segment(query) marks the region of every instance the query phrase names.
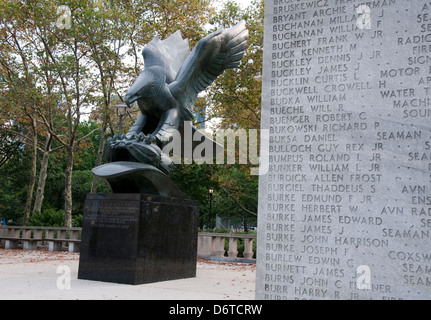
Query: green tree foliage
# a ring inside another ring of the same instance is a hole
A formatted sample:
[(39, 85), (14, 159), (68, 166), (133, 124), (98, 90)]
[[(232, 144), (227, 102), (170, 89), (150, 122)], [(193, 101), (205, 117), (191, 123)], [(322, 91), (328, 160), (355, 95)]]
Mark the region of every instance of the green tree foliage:
[(264, 8), (263, 1), (262, 0), (252, 1), (250, 7), (242, 11), (235, 2), (228, 2), (225, 6), (213, 19), (216, 28), (220, 24), (225, 27), (229, 27), (234, 25), (240, 21), (245, 19), (249, 33), (248, 47), (245, 55), (238, 69), (228, 70), (217, 79), (209, 91), (208, 98), (208, 104), (211, 105), (209, 118), (220, 118), (220, 128), (231, 128), (260, 129), (261, 89), (261, 85), (263, 42), (263, 24)]
[[(220, 119), (218, 128), (227, 129), (254, 129), (259, 131), (260, 127), (261, 92), (261, 82), (262, 62), (264, 1), (259, 0), (251, 2), (250, 6), (243, 10), (234, 2), (227, 2), (221, 11), (211, 19), (216, 28), (221, 26), (229, 27), (245, 19), (249, 33), (249, 38), (247, 51), (238, 69), (228, 70), (215, 81), (214, 85), (209, 88), (206, 101), (208, 117)], [(214, 165), (212, 179), (218, 182), (216, 191), (214, 195), (214, 212), (221, 217), (240, 217), (255, 220), (257, 214), (258, 192), (258, 176), (250, 176), (250, 165)]]
[(57, 210), (53, 208), (49, 208), (51, 209), (47, 209), (40, 213), (36, 213), (31, 216), (28, 221), (27, 224), (31, 226), (46, 226), (61, 227), (63, 226), (64, 218), (65, 213), (64, 210)]
[(21, 221), (25, 209), (26, 193), (26, 187), (28, 183), (28, 170), (30, 159), (28, 154), (24, 148), (20, 148), (11, 154), (13, 155), (0, 167), (0, 174), (2, 178), (2, 183), (0, 183), (0, 217), (5, 217), (6, 219), (14, 222)]

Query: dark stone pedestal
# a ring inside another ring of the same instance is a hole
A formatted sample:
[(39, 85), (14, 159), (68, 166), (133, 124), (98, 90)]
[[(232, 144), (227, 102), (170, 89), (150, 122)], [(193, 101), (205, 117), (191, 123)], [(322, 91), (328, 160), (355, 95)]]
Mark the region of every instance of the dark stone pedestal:
[(198, 215), (197, 202), (192, 200), (140, 194), (88, 194), (85, 202), (84, 217), (78, 278), (81, 279), (130, 284), (134, 285), (161, 281), (195, 277), (196, 273)]

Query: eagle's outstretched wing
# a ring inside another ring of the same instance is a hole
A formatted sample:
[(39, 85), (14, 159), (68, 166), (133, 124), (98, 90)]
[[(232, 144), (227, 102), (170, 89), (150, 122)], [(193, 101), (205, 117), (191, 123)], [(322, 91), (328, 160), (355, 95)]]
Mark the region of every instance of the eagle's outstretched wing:
[(172, 94), (179, 102), (183, 116), (187, 120), (191, 120), (193, 117), (192, 109), (198, 94), (212, 84), (217, 77), (222, 74), (225, 69), (234, 68), (238, 66), (245, 52), (247, 43), (248, 33), (244, 20), (232, 28), (227, 30), (221, 29), (211, 34), (199, 41), (197, 45), (184, 62), (176, 77), (175, 81), (170, 84), (169, 88)]
[(183, 39), (180, 31), (178, 31), (163, 41), (156, 37), (143, 48), (142, 53), (145, 65), (145, 69), (149, 69), (150, 67), (157, 66), (161, 67), (164, 71), (167, 79), (167, 83), (174, 81), (179, 70), (190, 53), (188, 39)]

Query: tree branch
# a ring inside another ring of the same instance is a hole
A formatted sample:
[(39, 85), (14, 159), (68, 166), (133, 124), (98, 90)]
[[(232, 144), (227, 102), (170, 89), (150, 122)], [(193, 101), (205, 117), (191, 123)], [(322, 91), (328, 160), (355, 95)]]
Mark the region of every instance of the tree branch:
[(234, 197), (223, 187), (220, 188), (227, 194), (228, 198), (229, 197), (234, 200), (234, 201), (240, 208), (242, 210), (247, 213), (257, 217), (257, 213), (254, 212), (249, 210), (246, 208)]

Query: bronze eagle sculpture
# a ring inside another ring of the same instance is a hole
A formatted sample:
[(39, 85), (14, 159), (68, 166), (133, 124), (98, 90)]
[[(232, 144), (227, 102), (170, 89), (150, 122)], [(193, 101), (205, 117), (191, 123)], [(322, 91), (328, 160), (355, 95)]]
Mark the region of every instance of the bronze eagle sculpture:
[(105, 151), (105, 161), (109, 162), (122, 161), (131, 161), (151, 164), (165, 173), (170, 173), (174, 163), (162, 150), (172, 139), (173, 131), (184, 132), (184, 123), (191, 121), (194, 117), (193, 107), (199, 93), (209, 87), (224, 70), (237, 67), (244, 55), (247, 44), (248, 34), (244, 20), (232, 28), (226, 30), (222, 28), (199, 41), (194, 49), (190, 52), (188, 41), (183, 39), (179, 31), (163, 41), (157, 37), (145, 46), (142, 52), (145, 68), (139, 75), (124, 97), (125, 103), (129, 106), (136, 101), (141, 112), (136, 122), (126, 134), (108, 139)]

